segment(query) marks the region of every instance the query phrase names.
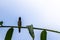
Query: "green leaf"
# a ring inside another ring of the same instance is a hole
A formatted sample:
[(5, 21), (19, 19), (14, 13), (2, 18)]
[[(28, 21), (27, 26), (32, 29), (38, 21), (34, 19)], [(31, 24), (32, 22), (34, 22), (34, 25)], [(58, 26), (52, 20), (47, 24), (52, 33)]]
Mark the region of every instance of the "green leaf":
[(33, 25), (29, 25), (27, 26), (29, 33), (33, 39), (34, 40), (35, 35), (34, 34)]
[(47, 31), (45, 29), (41, 32), (40, 39), (41, 40), (47, 40)]
[(4, 21), (0, 21), (0, 25), (2, 26), (3, 22)]
[(14, 30), (12, 26), (7, 32), (4, 40), (11, 40), (13, 33)]

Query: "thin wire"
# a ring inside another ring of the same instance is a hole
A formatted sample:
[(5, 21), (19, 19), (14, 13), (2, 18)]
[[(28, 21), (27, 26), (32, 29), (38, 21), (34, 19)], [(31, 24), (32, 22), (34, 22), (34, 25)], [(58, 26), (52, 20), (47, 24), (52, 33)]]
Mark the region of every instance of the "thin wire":
[[(0, 28), (10, 28), (8, 27), (19, 28), (16, 26), (0, 26)], [(44, 30), (48, 31), (58, 33), (60, 33), (59, 31), (58, 31), (47, 29)], [(35, 26), (33, 29), (39, 30), (43, 30), (45, 29), (43, 28), (35, 28)], [(26, 27), (20, 27), (23, 28), (28, 28)]]

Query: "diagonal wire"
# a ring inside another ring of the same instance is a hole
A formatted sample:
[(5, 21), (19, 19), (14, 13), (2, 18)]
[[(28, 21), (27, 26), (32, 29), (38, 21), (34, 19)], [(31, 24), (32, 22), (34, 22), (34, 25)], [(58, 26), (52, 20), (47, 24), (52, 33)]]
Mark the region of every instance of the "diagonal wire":
[[(0, 26), (0, 28), (10, 28), (8, 27), (19, 28), (16, 26)], [(60, 33), (59, 31), (52, 30), (48, 29), (45, 29), (46, 30), (51, 32)], [(45, 28), (35, 28), (35, 27), (32, 29), (41, 30), (45, 30), (43, 29)], [(23, 26), (20, 28), (26, 28), (28, 27), (23, 27)]]

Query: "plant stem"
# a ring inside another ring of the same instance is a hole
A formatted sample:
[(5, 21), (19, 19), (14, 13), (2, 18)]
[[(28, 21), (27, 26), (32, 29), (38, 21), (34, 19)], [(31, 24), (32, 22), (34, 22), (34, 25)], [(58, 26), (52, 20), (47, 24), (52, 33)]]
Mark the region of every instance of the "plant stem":
[[(10, 28), (8, 27), (19, 28), (16, 26), (0, 26), (0, 28)], [(46, 30), (51, 32), (60, 33), (59, 31), (52, 30), (48, 29), (45, 29)], [(43, 29), (45, 28), (35, 28), (35, 27), (32, 29), (41, 30), (45, 30)], [(20, 27), (23, 28), (28, 28), (26, 27)]]

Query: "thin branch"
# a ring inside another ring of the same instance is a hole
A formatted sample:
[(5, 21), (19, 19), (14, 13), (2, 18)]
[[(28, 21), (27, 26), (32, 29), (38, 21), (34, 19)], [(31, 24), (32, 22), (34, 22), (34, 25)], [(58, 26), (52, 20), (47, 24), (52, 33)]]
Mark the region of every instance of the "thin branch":
[[(0, 26), (0, 28), (10, 28), (8, 27), (19, 28), (16, 26)], [(59, 31), (52, 30), (48, 29), (45, 29), (46, 30), (51, 32), (60, 33)], [(45, 28), (35, 28), (35, 27), (32, 29), (41, 30), (45, 30), (43, 29)], [(20, 27), (23, 28), (28, 28), (26, 27)]]

